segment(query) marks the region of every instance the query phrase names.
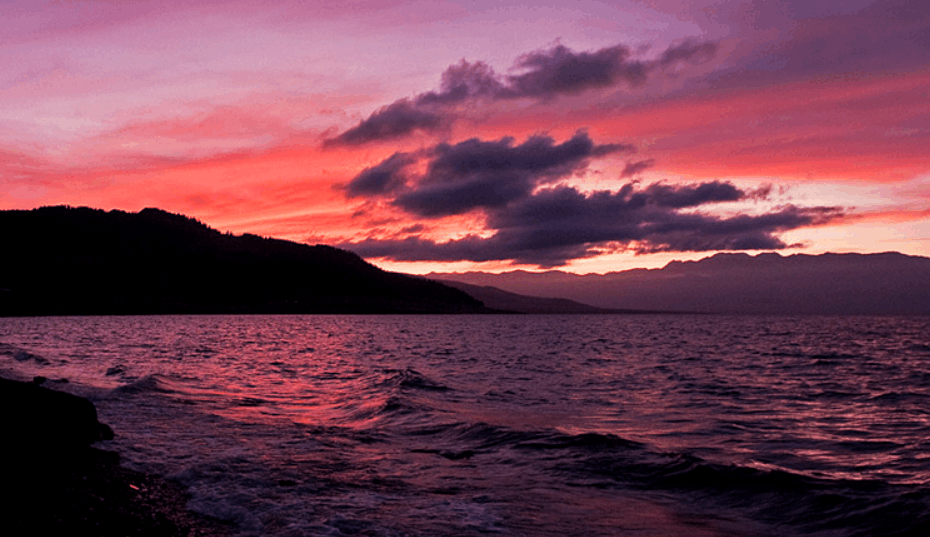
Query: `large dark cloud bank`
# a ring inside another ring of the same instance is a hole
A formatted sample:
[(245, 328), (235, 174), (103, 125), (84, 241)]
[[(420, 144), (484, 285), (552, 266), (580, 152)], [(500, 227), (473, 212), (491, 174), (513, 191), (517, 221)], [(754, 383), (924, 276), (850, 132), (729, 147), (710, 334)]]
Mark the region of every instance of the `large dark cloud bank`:
[[(416, 153), (399, 152), (360, 173), (344, 187), (347, 197), (382, 201), (423, 220), (479, 212), (485, 216), (485, 231), (494, 232), (492, 236), (469, 235), (461, 239), (438, 243), (416, 236), (366, 240), (338, 245), (368, 258), (385, 258), (400, 261), (483, 261), (506, 260), (545, 267), (560, 266), (573, 259), (594, 256), (608, 251), (631, 250), (641, 253), (668, 251), (767, 250), (789, 247), (777, 234), (800, 227), (821, 224), (841, 215), (840, 208), (783, 206), (766, 213), (721, 216), (701, 211), (705, 206), (768, 198), (771, 189), (746, 190), (722, 180), (682, 185), (629, 182), (617, 190), (582, 191), (564, 181), (585, 171), (594, 158), (635, 154), (635, 147), (624, 144), (596, 144), (585, 131), (581, 131), (560, 144), (547, 135), (534, 135), (518, 145), (512, 137), (489, 141), (471, 139), (455, 144), (440, 144)], [(629, 161), (623, 175), (632, 175), (653, 163)]]

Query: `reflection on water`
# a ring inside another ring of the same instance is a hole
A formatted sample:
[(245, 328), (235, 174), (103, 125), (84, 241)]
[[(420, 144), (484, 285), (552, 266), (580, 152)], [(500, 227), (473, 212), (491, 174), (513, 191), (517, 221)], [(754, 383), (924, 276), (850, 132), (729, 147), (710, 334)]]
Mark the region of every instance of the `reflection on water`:
[[(503, 534), (609, 535), (628, 531), (657, 536), (676, 532), (861, 535), (894, 521), (903, 533), (922, 529), (928, 522), (930, 416), (930, 319), (917, 317), (503, 316), (184, 316), (0, 319), (0, 368), (71, 381), (71, 390), (87, 392), (120, 436), (111, 444), (133, 465), (171, 475), (191, 487), (196, 508), (237, 521), (245, 534)], [(817, 506), (832, 497), (832, 509)]]

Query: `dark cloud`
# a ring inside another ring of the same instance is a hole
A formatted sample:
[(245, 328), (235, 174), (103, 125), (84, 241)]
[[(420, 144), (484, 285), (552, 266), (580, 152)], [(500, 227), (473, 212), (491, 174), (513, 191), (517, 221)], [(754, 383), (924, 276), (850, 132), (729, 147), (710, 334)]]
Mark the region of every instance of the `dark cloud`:
[(635, 249), (645, 251), (692, 251), (745, 249), (744, 244), (764, 245), (765, 249), (785, 247), (773, 234), (818, 222), (827, 214), (819, 209), (812, 212), (791, 207), (772, 213), (757, 215), (740, 215), (724, 218), (685, 210), (711, 203), (742, 200), (748, 195), (730, 183), (716, 181), (690, 185), (653, 184), (641, 189), (629, 183), (616, 192), (601, 191), (585, 194), (568, 187), (543, 190), (504, 211), (492, 213), (487, 227), (498, 230), (499, 238), (515, 251), (522, 252), (522, 261), (534, 260), (541, 251), (547, 260), (551, 257), (547, 250), (554, 248), (558, 250), (571, 246), (588, 248), (613, 242), (625, 243), (636, 242)]
[(448, 67), (442, 75), (440, 92), (427, 92), (419, 95), (416, 99), (417, 106), (430, 106), (455, 104), (467, 99), (484, 97), (493, 98), (499, 98), (505, 94), (507, 90), (491, 67), (482, 62), (469, 63), (463, 60), (459, 63)]
[(678, 45), (672, 46), (665, 50), (658, 59), (657, 64), (664, 67), (680, 62), (685, 62), (695, 64), (703, 63), (712, 59), (716, 56), (719, 46), (717, 42), (696, 42), (692, 40), (688, 40)]
[(393, 190), (403, 185), (405, 178), (403, 172), (404, 168), (415, 162), (417, 158), (407, 153), (396, 153), (389, 158), (374, 166), (365, 169), (360, 173), (345, 187), (346, 195), (352, 197), (380, 195)]
[(628, 161), (621, 173), (621, 178), (625, 178), (633, 176), (653, 166), (655, 162), (654, 159), (648, 159), (643, 161)]
[(694, 210), (708, 204), (738, 201), (759, 197), (758, 191), (745, 191), (728, 182), (715, 181), (686, 185), (652, 184), (642, 188), (630, 183), (615, 191), (581, 192), (574, 188), (564, 186), (540, 189), (507, 204), (488, 208), (486, 228), (495, 232), (490, 238), (471, 235), (461, 239), (439, 243), (415, 237), (390, 240), (369, 240), (339, 245), (366, 257), (381, 257), (401, 261), (477, 261), (507, 260), (546, 267), (560, 266), (573, 259), (600, 255), (606, 251), (631, 250), (641, 253), (668, 251), (770, 250), (788, 247), (777, 234), (800, 227), (822, 224), (842, 215), (842, 210), (834, 207), (803, 208), (792, 206), (757, 215), (716, 216)]
[(359, 145), (378, 140), (386, 140), (404, 137), (418, 130), (426, 132), (432, 132), (439, 129), (445, 124), (441, 115), (424, 107), (418, 106), (407, 100), (401, 100), (380, 109), (354, 127), (331, 139), (325, 141), (323, 146), (338, 145)]
[(547, 51), (537, 51), (521, 56), (514, 65), (516, 69), (526, 71), (521, 74), (507, 77), (509, 84), (507, 90), (515, 97), (535, 97), (550, 98), (555, 96), (576, 94), (589, 89), (612, 86), (622, 82), (635, 86), (644, 82), (651, 67), (650, 64), (629, 59), (632, 51), (621, 45), (602, 49), (592, 52), (574, 52), (561, 44)]
[(655, 183), (650, 185), (641, 193), (634, 196), (644, 198), (645, 203), (652, 203), (660, 207), (680, 208), (693, 207), (709, 203), (736, 201), (749, 197), (745, 192), (735, 187), (731, 182), (712, 181), (693, 185), (671, 185), (664, 183)]
[(637, 86), (646, 81), (651, 72), (678, 62), (699, 63), (712, 59), (717, 51), (717, 44), (688, 41), (666, 49), (657, 60), (645, 61), (633, 59), (631, 51), (626, 46), (618, 45), (593, 51), (576, 52), (562, 45), (521, 55), (516, 61), (510, 75), (500, 76), (484, 62), (469, 63), (464, 60), (446, 69), (442, 76), (440, 90), (422, 93), (411, 99), (402, 99), (380, 109), (354, 127), (333, 138), (326, 140), (323, 145), (358, 145), (378, 140), (389, 140), (409, 135), (417, 131), (435, 133), (454, 121), (456, 112), (452, 107), (463, 102), (484, 99), (495, 101), (526, 98), (546, 100), (565, 95), (575, 95), (588, 90), (626, 85)]
[(414, 161), (414, 157), (404, 153), (398, 153), (375, 166), (364, 170), (350, 182), (346, 189), (350, 196), (380, 195), (405, 186), (393, 199), (392, 204), (420, 217), (439, 217), (465, 213), (473, 210), (500, 207), (529, 195), (537, 186), (559, 180), (586, 169), (592, 159), (610, 154), (635, 152), (635, 147), (625, 144), (595, 144), (585, 131), (580, 131), (560, 145), (547, 135), (537, 135), (516, 146), (513, 138), (504, 138), (494, 141), (468, 140), (455, 144), (440, 144), (429, 151), (431, 159), (423, 176), (409, 178), (411, 184), (404, 184), (403, 169)]
[[(474, 138), (457, 144), (441, 144), (416, 154), (398, 153), (363, 171), (345, 188), (349, 197), (378, 197), (414, 216), (434, 218), (480, 211), (486, 216), (485, 227), (493, 236), (472, 235), (442, 244), (416, 237), (382, 240), (373, 239), (339, 245), (367, 257), (382, 257), (402, 261), (477, 261), (508, 260), (548, 267), (562, 265), (572, 259), (598, 255), (606, 251), (633, 250), (638, 252), (779, 249), (788, 246), (777, 236), (784, 231), (824, 223), (842, 214), (837, 207), (800, 208), (791, 205), (768, 213), (716, 216), (700, 210), (711, 205), (769, 198), (771, 185), (746, 190), (720, 180), (689, 184), (652, 183), (644, 186), (632, 181), (615, 191), (582, 192), (558, 182), (585, 170), (595, 157), (636, 151), (632, 146), (620, 144), (596, 144), (584, 130), (561, 143), (546, 135), (536, 135), (517, 145), (512, 137), (487, 142)], [(625, 173), (650, 166), (653, 161), (627, 162)], [(410, 168), (423, 168), (422, 174), (410, 173)]]

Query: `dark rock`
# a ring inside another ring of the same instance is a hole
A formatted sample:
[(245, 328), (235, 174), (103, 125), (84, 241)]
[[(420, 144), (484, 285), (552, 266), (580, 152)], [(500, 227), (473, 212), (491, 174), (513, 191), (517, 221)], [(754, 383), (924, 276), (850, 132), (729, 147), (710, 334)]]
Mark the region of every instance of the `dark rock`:
[(19, 382), (0, 378), (0, 537), (30, 537), (38, 535), (65, 535), (107, 537), (138, 535), (153, 537), (218, 537), (232, 535), (234, 527), (226, 523), (187, 512), (186, 505), (189, 497), (180, 485), (155, 476), (126, 469), (119, 465), (119, 454), (90, 447), (93, 442), (114, 437), (112, 429), (98, 422), (95, 406), (87, 399), (41, 387), (42, 377), (37, 377), (31, 382)]
[(215, 537), (231, 535), (234, 529), (231, 525), (191, 513), (185, 508), (189, 497), (180, 485), (151, 475), (133, 471), (119, 466), (119, 454), (88, 447), (73, 449), (67, 457), (53, 457), (24, 463), (22, 459), (14, 459), (0, 465), (0, 537), (66, 536), (125, 537), (131, 535), (154, 537)]
[(19, 382), (0, 378), (0, 428), (3, 432), (2, 448), (11, 452), (31, 453), (36, 452), (62, 451), (104, 440), (113, 438), (112, 429), (98, 421), (95, 407), (88, 399), (44, 388), (35, 383)]

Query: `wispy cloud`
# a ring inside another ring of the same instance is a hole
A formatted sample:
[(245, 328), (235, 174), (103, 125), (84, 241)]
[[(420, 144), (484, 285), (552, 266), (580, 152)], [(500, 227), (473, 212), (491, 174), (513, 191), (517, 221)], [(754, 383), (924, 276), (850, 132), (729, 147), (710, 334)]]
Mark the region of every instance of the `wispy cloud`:
[(463, 102), (483, 99), (493, 101), (530, 98), (544, 101), (567, 95), (575, 95), (593, 89), (642, 85), (651, 73), (679, 62), (698, 64), (712, 59), (717, 51), (716, 43), (687, 41), (667, 49), (655, 60), (642, 60), (634, 58), (634, 53), (623, 44), (596, 50), (576, 52), (561, 44), (548, 49), (535, 51), (519, 56), (512, 67), (513, 74), (503, 76), (496, 73), (490, 66), (481, 62), (469, 63), (464, 60), (450, 67), (443, 73), (440, 90), (424, 92), (411, 99), (402, 99), (379, 109), (353, 127), (326, 141), (327, 145), (345, 144), (355, 145), (404, 137), (417, 131), (434, 132), (448, 126), (455, 121), (456, 113), (454, 106)]

